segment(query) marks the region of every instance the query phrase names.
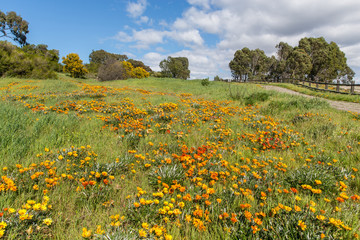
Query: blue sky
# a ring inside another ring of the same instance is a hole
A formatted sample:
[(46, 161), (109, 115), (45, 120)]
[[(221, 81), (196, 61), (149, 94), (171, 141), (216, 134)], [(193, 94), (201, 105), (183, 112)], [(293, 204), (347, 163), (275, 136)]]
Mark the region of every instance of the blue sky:
[(84, 62), (88, 62), (88, 57), (92, 50), (103, 49), (111, 53), (127, 54), (129, 58), (140, 59), (155, 70), (159, 70), (159, 62), (168, 56), (185, 56), (189, 58), (191, 74), (191, 78), (201, 78), (208, 77), (212, 78), (216, 75), (226, 78), (231, 78), (228, 64), (236, 50), (245, 47), (252, 49), (259, 48), (264, 50), (268, 56), (275, 54), (275, 45), (281, 41), (287, 42), (295, 47), (302, 37), (317, 37), (324, 36), (328, 42), (335, 41), (345, 53), (348, 59), (348, 63), (357, 73), (356, 79), (360, 78), (360, 0), (294, 0), (290, 1), (278, 0), (269, 1), (265, 0), (172, 0), (168, 1), (160, 0), (108, 0), (98, 1), (72, 0), (55, 1), (33, 0), (1, 0), (0, 10), (4, 12), (15, 11), (30, 23), (29, 28), (28, 41), (33, 44), (47, 44), (50, 49), (58, 49), (62, 57), (72, 52), (78, 53)]

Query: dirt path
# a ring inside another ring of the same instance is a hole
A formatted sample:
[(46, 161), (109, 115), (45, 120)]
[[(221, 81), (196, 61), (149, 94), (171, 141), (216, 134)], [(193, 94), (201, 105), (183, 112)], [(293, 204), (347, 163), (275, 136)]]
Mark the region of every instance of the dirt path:
[[(339, 110), (348, 111), (359, 113), (360, 113), (360, 104), (356, 103), (347, 102), (341, 101), (335, 101), (322, 98), (323, 100), (327, 101), (330, 105), (332, 107)], [(298, 95), (310, 98), (316, 98), (316, 97), (300, 93), (295, 91), (280, 87), (276, 86), (266, 85), (262, 85), (263, 88), (268, 90), (272, 90), (284, 93), (286, 93), (294, 95)]]

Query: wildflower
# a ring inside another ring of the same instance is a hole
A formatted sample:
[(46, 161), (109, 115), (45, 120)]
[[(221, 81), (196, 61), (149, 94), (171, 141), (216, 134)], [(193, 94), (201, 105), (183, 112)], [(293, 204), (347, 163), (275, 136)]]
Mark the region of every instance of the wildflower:
[(298, 226), (300, 226), (300, 228), (304, 231), (305, 231), (307, 226), (306, 227), (305, 223), (301, 220), (298, 221)]
[(91, 236), (91, 230), (87, 230), (87, 228), (83, 228), (82, 231), (82, 237), (85, 238), (90, 238)]
[(165, 240), (172, 240), (173, 238), (171, 235), (167, 234), (165, 236)]
[(301, 210), (302, 209), (298, 206), (296, 205), (295, 204), (294, 209), (296, 212), (300, 212)]
[(0, 230), (3, 229), (5, 229), (7, 227), (7, 223), (3, 221), (1, 222), (0, 223)]
[(104, 231), (101, 227), (101, 225), (98, 225), (96, 231), (95, 232), (96, 234), (100, 234), (101, 235), (105, 233), (105, 229)]
[(145, 222), (143, 223), (142, 224), (142, 228), (147, 229), (149, 228), (149, 224)]
[(21, 209), (18, 211), (19, 215), (25, 215), (27, 211), (26, 209)]
[(47, 218), (43, 220), (43, 223), (47, 225), (47, 226), (51, 225), (52, 221), (52, 219), (51, 218)]
[(147, 235), (146, 231), (145, 231), (142, 229), (139, 230), (139, 235), (140, 237), (144, 237), (144, 239)]

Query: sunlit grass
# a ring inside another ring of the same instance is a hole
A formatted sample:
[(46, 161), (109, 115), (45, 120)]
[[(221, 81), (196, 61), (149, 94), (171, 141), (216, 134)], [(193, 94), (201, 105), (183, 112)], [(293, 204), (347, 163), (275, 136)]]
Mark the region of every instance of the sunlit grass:
[[(47, 238), (64, 239), (98, 238), (119, 239), (153, 238), (162, 239), (321, 239), (321, 237), (351, 239), (359, 233), (359, 196), (360, 186), (358, 168), (360, 156), (360, 118), (358, 114), (332, 110), (326, 102), (264, 91), (259, 85), (211, 82), (209, 86), (202, 86), (200, 80), (188, 81), (173, 79), (133, 79), (124, 81), (100, 82), (93, 79), (78, 80), (61, 75), (59, 80), (0, 79), (0, 130), (2, 134), (0, 141), (1, 175), (7, 177), (0, 180), (0, 203), (3, 225), (0, 229), (5, 238), (14, 239), (30, 237), (37, 239)], [(33, 219), (19, 220), (18, 209), (27, 209), (26, 200), (41, 201), (44, 195), (49, 197), (47, 211), (32, 210)], [(43, 224), (44, 219), (52, 219), (51, 225)], [(14, 208), (16, 212), (11, 214), (8, 208)]]

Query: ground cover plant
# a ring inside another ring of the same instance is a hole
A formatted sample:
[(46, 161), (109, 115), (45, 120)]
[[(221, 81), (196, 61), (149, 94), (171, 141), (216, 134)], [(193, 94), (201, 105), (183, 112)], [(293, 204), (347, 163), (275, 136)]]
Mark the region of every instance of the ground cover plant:
[(359, 167), (360, 151), (360, 115), (353, 113), (341, 112), (331, 109), (326, 102), (296, 97), (264, 90), (257, 85), (231, 85), (221, 82), (213, 82), (204, 88), (201, 82), (172, 79), (135, 79), (107, 82), (74, 79), (61, 75), (58, 80), (26, 80), (7, 78), (0, 80), (0, 129), (2, 134), (0, 140), (1, 175), (0, 184), (0, 238), (11, 239), (246, 239), (357, 239), (359, 233), (360, 195)]

